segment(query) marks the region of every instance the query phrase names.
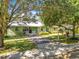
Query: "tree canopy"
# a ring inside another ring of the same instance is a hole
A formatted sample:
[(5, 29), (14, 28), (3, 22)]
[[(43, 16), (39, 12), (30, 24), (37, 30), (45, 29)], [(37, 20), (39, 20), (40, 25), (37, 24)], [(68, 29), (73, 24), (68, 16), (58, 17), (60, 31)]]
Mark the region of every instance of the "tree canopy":
[(42, 3), (42, 8), (41, 9), (43, 13), (42, 13), (41, 17), (45, 24), (50, 26), (53, 25), (57, 25), (61, 23), (63, 24), (67, 23), (68, 24), (72, 24), (74, 20), (75, 21), (77, 22), (75, 23), (79, 22), (78, 17), (79, 19), (79, 1), (77, 0), (44, 0), (43, 5)]
[[(75, 29), (77, 25), (78, 27), (79, 21), (79, 0), (44, 0), (41, 2), (43, 2), (40, 8), (38, 8), (42, 11), (41, 16), (42, 19), (46, 26), (51, 26), (55, 25), (60, 26), (64, 25), (68, 26), (66, 25), (72, 25), (72, 29), (71, 30), (73, 33), (73, 38), (75, 35)], [(67, 27), (66, 29), (68, 29)], [(63, 26), (63, 27), (64, 27), (65, 26)]]

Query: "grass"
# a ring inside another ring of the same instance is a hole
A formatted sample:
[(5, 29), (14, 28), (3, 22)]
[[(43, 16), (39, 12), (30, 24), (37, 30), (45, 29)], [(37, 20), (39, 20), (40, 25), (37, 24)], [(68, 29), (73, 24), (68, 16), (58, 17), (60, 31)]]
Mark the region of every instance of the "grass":
[(15, 39), (26, 38), (28, 36), (24, 36), (20, 35), (22, 36), (6, 36), (4, 37), (6, 41), (7, 40), (11, 40)]
[(79, 42), (79, 40), (72, 40), (68, 39), (70, 40), (63, 40), (60, 42), (67, 44), (74, 44)]
[(39, 35), (49, 35), (51, 33), (47, 32), (40, 32)]
[[(52, 41), (59, 42), (67, 44), (74, 44), (79, 42), (79, 40), (74, 39), (70, 38), (66, 38), (65, 36), (61, 35), (59, 36), (59, 40), (57, 34), (56, 36), (49, 37), (50, 40)], [(78, 36), (77, 38), (79, 38)]]
[(20, 51), (18, 52), (29, 50), (37, 47), (36, 46), (36, 45), (30, 41), (23, 39), (24, 40), (19, 40), (9, 41), (5, 41), (5, 46), (3, 50), (0, 50), (0, 54), (7, 53), (14, 51)]

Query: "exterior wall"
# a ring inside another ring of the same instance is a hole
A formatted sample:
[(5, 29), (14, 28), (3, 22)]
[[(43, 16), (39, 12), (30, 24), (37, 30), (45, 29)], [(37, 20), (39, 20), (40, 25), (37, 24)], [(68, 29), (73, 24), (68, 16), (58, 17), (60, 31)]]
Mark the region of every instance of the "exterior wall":
[[(26, 36), (33, 35), (37, 35), (41, 32), (47, 32), (47, 31), (46, 27), (11, 27), (10, 29), (17, 35), (15, 36), (19, 35), (18, 36), (24, 35)], [(29, 31), (31, 28), (31, 34)]]

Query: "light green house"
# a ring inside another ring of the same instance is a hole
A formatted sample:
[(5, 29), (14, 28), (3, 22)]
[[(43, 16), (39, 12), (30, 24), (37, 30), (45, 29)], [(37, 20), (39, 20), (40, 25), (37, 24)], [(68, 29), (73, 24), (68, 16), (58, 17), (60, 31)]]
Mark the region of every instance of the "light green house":
[(14, 21), (10, 23), (9, 22), (10, 28), (11, 30), (15, 32), (16, 32), (17, 35), (26, 35), (31, 36), (38, 35), (38, 33), (42, 32), (46, 32), (46, 28), (45, 28), (43, 23), (40, 21), (31, 22), (33, 21), (29, 22), (25, 21)]

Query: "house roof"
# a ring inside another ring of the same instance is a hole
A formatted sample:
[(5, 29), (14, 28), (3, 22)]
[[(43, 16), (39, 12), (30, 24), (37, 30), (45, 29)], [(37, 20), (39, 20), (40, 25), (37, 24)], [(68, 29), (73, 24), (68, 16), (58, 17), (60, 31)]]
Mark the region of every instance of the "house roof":
[(40, 21), (31, 22), (33, 21), (30, 22), (26, 21), (12, 21), (14, 22), (10, 22), (9, 25), (12, 26), (19, 26), (32, 27), (41, 27), (45, 25)]

